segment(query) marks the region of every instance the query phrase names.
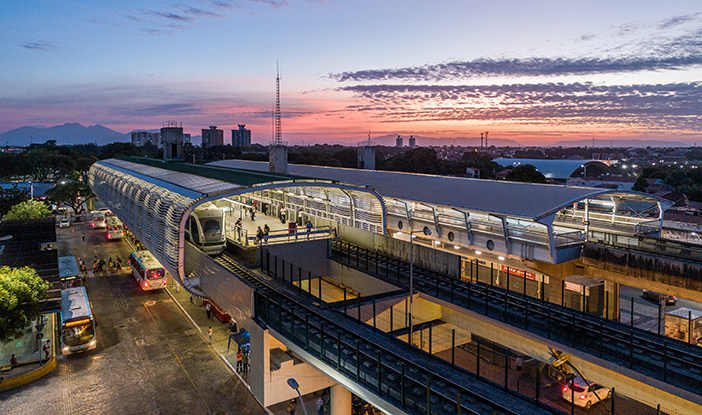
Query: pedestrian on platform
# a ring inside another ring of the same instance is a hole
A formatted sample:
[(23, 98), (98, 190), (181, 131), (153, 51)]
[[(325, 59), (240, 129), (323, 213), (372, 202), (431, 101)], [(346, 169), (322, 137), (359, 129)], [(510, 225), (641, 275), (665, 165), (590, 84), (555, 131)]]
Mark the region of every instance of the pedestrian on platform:
[(287, 408), (289, 415), (295, 415), (295, 412), (297, 403), (296, 398), (293, 398), (289, 404)]
[(311, 238), (310, 237), (310, 233), (313, 228), (312, 222), (308, 220), (306, 225), (307, 231), (307, 239)]
[(211, 305), (209, 301), (208, 300), (205, 307), (207, 315), (207, 318), (210, 319), (211, 313)]
[(207, 332), (208, 335), (209, 343), (212, 344), (212, 328), (210, 325)]
[(520, 356), (518, 356), (515, 362), (516, 369), (518, 377), (519, 376), (521, 376), (522, 369), (523, 363), (523, 358), (520, 354)]
[(317, 410), (317, 414), (320, 415), (324, 415), (324, 401), (321, 395), (320, 395), (317, 400), (316, 402)]
[(260, 226), (257, 228), (256, 237), (256, 243), (257, 245), (261, 243), (263, 239), (264, 234), (263, 231)]
[(242, 219), (241, 217), (236, 221), (235, 225), (237, 232), (237, 240), (241, 240), (242, 221)]
[(43, 350), (45, 354), (45, 358), (49, 359), (50, 349), (49, 340), (47, 340), (43, 347)]
[(241, 347), (239, 347), (238, 351), (236, 356), (237, 362), (236, 370), (238, 373), (241, 372), (242, 368), (243, 357)]
[(264, 224), (263, 233), (263, 239), (264, 243), (267, 243), (268, 241), (270, 230), (269, 226), (266, 224)]
[(255, 209), (253, 208), (251, 208), (251, 220), (254, 221), (255, 219)]

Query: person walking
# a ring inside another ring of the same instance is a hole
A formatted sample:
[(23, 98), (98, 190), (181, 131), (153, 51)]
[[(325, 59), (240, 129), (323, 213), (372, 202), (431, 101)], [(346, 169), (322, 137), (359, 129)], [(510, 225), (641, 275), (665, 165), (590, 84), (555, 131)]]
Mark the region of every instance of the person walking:
[(207, 332), (208, 335), (209, 343), (212, 344), (212, 328), (210, 325)]
[(85, 233), (82, 233), (82, 242), (85, 242)]
[(11, 367), (13, 367), (19, 364), (17, 357), (16, 358), (15, 354), (12, 354), (12, 355), (10, 359), (10, 363)]
[(270, 230), (269, 226), (266, 224), (264, 224), (263, 233), (263, 237), (264, 243), (267, 243), (268, 241)]
[(49, 340), (47, 340), (43, 347), (43, 350), (45, 354), (45, 358), (49, 359), (50, 349)]
[(252, 206), (251, 211), (251, 220), (254, 221), (255, 219), (255, 210)]
[(242, 369), (242, 363), (243, 359), (241, 347), (239, 347), (236, 357), (237, 361), (236, 371), (239, 373)]
[(520, 356), (518, 356), (515, 362), (515, 365), (518, 378), (521, 375), (523, 363), (523, 358), (520, 354)]
[(241, 240), (242, 223), (242, 219), (241, 217), (236, 221), (235, 225), (237, 232), (237, 240)]
[(317, 412), (318, 415), (324, 415), (324, 401), (321, 395), (320, 395), (317, 400), (316, 402)]
[(296, 398), (293, 398), (289, 404), (287, 408), (287, 410), (289, 415), (295, 415), (295, 413), (297, 402)]
[(307, 239), (311, 238), (310, 237), (310, 233), (313, 228), (312, 222), (308, 220), (306, 225), (307, 231)]
[(205, 307), (207, 315), (207, 318), (210, 319), (211, 313), (211, 303), (208, 301)]
[(261, 243), (263, 239), (264, 234), (263, 231), (260, 226), (257, 228), (256, 237), (256, 243), (257, 245)]

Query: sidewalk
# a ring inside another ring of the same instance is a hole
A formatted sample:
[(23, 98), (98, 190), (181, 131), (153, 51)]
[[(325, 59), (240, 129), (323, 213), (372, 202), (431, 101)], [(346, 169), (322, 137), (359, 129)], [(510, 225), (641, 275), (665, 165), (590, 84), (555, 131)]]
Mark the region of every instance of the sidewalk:
[[(57, 340), (54, 335), (55, 331), (55, 314), (46, 315), (47, 319), (45, 326), (41, 332), (43, 336), (38, 346), (37, 336), (39, 332), (33, 327), (27, 328), (21, 337), (6, 343), (0, 344), (0, 366), (4, 371), (0, 372), (0, 391), (23, 385), (39, 378), (49, 373), (56, 365)], [(49, 358), (45, 358), (42, 348), (48, 339), (51, 347)], [(18, 360), (20, 364), (9, 370), (9, 363), (13, 353)]]

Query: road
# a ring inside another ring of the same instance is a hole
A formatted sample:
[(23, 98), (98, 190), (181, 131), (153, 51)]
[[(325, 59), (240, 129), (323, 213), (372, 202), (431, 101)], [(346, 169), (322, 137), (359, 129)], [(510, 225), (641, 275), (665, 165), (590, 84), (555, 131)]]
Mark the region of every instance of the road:
[[(620, 299), (620, 320), (622, 323), (629, 324), (631, 320), (631, 299), (634, 298), (634, 318), (633, 322), (636, 327), (655, 332), (658, 330), (658, 303), (650, 299), (643, 297), (643, 290), (638, 288), (622, 285), (619, 286)], [(663, 321), (665, 313), (674, 310), (685, 307), (695, 310), (702, 311), (702, 304), (687, 300), (682, 299), (678, 299), (675, 305), (669, 305), (662, 307), (660, 329), (662, 334), (664, 334), (664, 323)]]
[[(218, 357), (196, 329), (192, 327), (168, 294), (164, 291), (142, 292), (130, 273), (111, 274), (87, 278), (86, 285), (97, 321), (97, 350), (60, 358), (58, 368), (45, 377), (25, 386), (0, 393), (0, 413), (8, 415), (36, 413), (55, 414), (172, 414), (177, 413), (200, 414), (266, 414), (247, 388)], [(120, 241), (106, 241), (104, 230), (89, 230), (89, 224), (76, 224), (75, 228), (57, 229), (60, 256), (77, 253), (91, 265), (93, 255), (104, 258), (120, 256), (126, 262), (129, 252), (127, 243)], [(87, 241), (82, 241), (83, 231)]]

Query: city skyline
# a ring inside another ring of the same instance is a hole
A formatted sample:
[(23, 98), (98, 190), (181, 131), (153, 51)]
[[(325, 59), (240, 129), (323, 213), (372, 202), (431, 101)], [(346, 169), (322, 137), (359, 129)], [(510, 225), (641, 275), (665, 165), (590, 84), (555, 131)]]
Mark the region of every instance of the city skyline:
[(637, 2), (570, 4), (555, 2), (506, 3), (456, 2), (351, 2), (266, 0), (237, 2), (192, 0), (176, 3), (148, 1), (101, 5), (8, 4), (0, 16), (3, 34), (0, 88), (0, 133), (24, 126), (52, 126), (75, 121), (84, 125), (100, 124), (120, 132), (159, 128), (164, 121), (175, 120), (194, 136), (211, 123), (226, 131), (245, 123), (252, 131), (252, 142), (267, 143), (272, 137), (272, 112), (275, 96), (276, 58), (281, 64), (281, 101), (284, 139), (291, 143), (356, 143), (371, 135), (410, 134), (436, 138), (475, 137), (488, 130), (492, 139), (511, 139), (526, 145), (544, 145), (563, 140), (602, 139), (670, 140), (692, 144), (702, 139), (702, 15), (696, 2), (641, 4)]

